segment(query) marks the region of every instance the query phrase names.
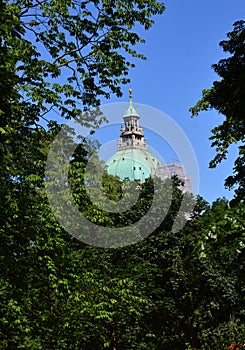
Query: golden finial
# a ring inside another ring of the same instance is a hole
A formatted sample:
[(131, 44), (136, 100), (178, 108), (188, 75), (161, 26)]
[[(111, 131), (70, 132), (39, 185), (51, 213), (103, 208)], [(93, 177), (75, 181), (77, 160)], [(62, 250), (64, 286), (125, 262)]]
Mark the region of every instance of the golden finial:
[(131, 101), (132, 98), (132, 88), (130, 88), (129, 91), (129, 97)]

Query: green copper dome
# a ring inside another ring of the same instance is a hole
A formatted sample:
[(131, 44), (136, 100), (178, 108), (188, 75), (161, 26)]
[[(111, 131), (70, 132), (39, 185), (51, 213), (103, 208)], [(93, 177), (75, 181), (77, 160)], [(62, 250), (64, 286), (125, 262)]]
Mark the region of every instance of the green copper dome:
[(176, 174), (180, 179), (184, 181), (184, 184), (179, 187), (183, 192), (191, 192), (191, 178), (186, 173), (182, 164), (173, 163), (163, 164), (161, 162), (158, 158), (152, 155), (148, 150), (148, 142), (144, 137), (144, 130), (139, 121), (140, 117), (133, 105), (132, 98), (132, 89), (130, 89), (129, 94), (130, 102), (127, 110), (123, 117), (124, 123), (120, 129), (120, 139), (117, 140), (117, 151), (107, 162), (107, 172), (111, 175), (118, 176), (121, 180), (128, 179), (131, 181), (138, 180), (143, 182), (150, 177), (158, 177), (164, 180)]
[(144, 138), (144, 131), (139, 122), (140, 116), (133, 106), (132, 97), (132, 89), (129, 90), (130, 96), (130, 102), (127, 110), (123, 117), (124, 123), (121, 127), (120, 132), (120, 138), (117, 142), (117, 152), (111, 157), (107, 163), (107, 172), (112, 175), (118, 176), (122, 181), (126, 178), (132, 181), (137, 180), (144, 182), (146, 178), (152, 177), (155, 175), (157, 166), (160, 165), (160, 161), (148, 151), (148, 142)]
[(126, 149), (117, 151), (109, 160), (107, 163), (107, 171), (109, 174), (118, 176), (123, 181), (126, 177), (130, 180), (139, 180), (143, 183), (147, 177), (148, 178), (154, 175), (157, 167), (160, 163), (159, 160), (146, 150), (134, 148)]

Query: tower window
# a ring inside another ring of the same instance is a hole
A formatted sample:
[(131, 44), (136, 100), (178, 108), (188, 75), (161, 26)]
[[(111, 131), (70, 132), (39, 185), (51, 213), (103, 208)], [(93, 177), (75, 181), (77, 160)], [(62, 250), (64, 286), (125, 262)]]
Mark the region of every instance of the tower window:
[(136, 170), (136, 167), (134, 167), (134, 170)]
[(139, 167), (139, 170), (141, 170), (141, 167)]
[(126, 158), (122, 158), (123, 162), (125, 159)]

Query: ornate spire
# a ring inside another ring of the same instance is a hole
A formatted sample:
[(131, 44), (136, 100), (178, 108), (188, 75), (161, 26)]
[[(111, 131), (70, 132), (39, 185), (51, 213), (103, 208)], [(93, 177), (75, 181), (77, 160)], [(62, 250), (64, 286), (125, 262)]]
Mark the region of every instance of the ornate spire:
[(130, 98), (129, 106), (124, 116), (124, 117), (133, 116), (139, 117), (138, 113), (133, 106), (132, 93), (132, 88), (130, 88), (129, 91), (129, 100)]
[(120, 132), (120, 139), (118, 142), (117, 147), (118, 145), (118, 150), (123, 149), (140, 148), (147, 149), (148, 145), (146, 140), (144, 140), (144, 134), (142, 126), (138, 123), (140, 118), (138, 113), (134, 108), (132, 98), (132, 88), (130, 88), (129, 91), (129, 99), (130, 99), (128, 108), (123, 118), (124, 118), (124, 125), (122, 125)]

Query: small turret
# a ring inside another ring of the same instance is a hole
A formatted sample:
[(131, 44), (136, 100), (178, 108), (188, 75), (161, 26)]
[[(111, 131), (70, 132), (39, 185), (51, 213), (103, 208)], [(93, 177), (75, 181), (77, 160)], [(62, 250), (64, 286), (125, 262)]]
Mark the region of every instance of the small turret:
[(139, 125), (139, 120), (140, 118), (138, 113), (135, 109), (133, 105), (132, 96), (132, 90), (130, 87), (129, 92), (129, 100), (130, 98), (129, 106), (126, 112), (123, 117), (124, 121), (124, 126), (121, 127), (120, 134), (120, 140), (118, 140), (117, 145), (117, 149), (119, 150), (123, 149), (138, 148), (142, 149), (142, 148), (147, 150), (148, 149), (148, 145), (147, 141), (144, 140), (144, 133), (143, 129), (141, 125)]

